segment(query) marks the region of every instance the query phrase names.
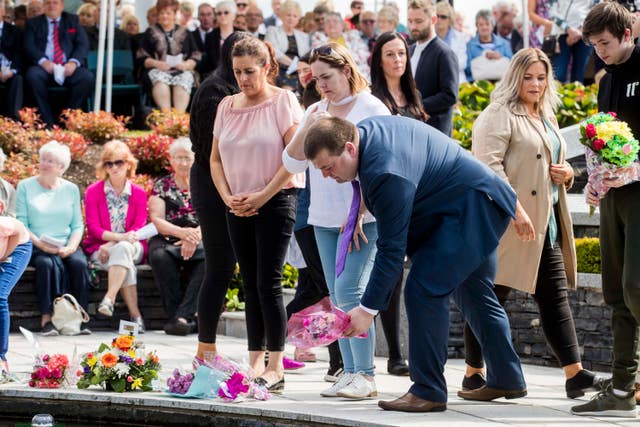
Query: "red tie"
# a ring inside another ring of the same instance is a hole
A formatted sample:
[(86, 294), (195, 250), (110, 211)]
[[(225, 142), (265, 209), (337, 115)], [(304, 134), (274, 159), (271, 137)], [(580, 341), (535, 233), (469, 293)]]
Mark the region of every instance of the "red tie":
[(64, 64), (64, 54), (62, 48), (60, 44), (59, 35), (59, 27), (57, 21), (52, 21), (53, 27), (53, 62), (56, 64)]

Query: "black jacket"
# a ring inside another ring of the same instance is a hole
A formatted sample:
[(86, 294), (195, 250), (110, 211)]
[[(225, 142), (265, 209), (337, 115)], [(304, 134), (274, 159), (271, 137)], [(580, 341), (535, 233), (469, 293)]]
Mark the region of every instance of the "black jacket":
[[(115, 27), (114, 38), (114, 50), (131, 50), (132, 48), (129, 34), (122, 30)], [(88, 37), (89, 43), (89, 50), (93, 51), (98, 50), (99, 38), (99, 30), (97, 26), (91, 27), (84, 27)], [(106, 41), (105, 43), (105, 50), (106, 48)]]
[[(220, 61), (221, 37), (221, 33), (219, 28), (215, 28), (206, 35), (203, 53), (203, 58), (197, 69), (201, 76), (206, 76), (215, 71)], [(239, 29), (234, 27), (234, 31), (242, 31)]]
[(598, 111), (607, 112), (611, 111), (617, 113), (619, 119), (628, 123), (636, 139), (640, 138), (640, 71), (640, 46), (636, 45), (630, 58), (624, 63), (617, 65), (609, 65), (605, 66), (606, 74), (601, 78), (598, 96)]
[[(430, 117), (427, 123), (451, 137), (453, 124), (453, 107), (457, 101), (458, 93), (458, 61), (456, 55), (444, 41), (435, 37), (422, 52), (416, 69), (415, 78), (417, 88), (421, 94), (424, 108), (426, 112)], [(411, 44), (410, 49), (410, 57), (415, 50), (416, 44)]]
[(5, 22), (3, 28), (0, 40), (0, 53), (11, 62), (11, 69), (15, 70), (20, 74), (22, 70), (22, 56), (23, 52), (22, 43), (22, 39), (23, 35), (21, 30), (14, 26)]
[[(85, 67), (89, 49), (89, 44), (86, 32), (79, 22), (79, 16), (63, 12), (61, 16), (59, 30), (61, 46), (68, 62), (71, 59), (76, 59)], [(44, 15), (41, 15), (27, 20), (24, 35), (24, 48), (29, 62), (34, 65), (38, 65), (38, 61), (45, 56), (49, 27), (49, 19)]]

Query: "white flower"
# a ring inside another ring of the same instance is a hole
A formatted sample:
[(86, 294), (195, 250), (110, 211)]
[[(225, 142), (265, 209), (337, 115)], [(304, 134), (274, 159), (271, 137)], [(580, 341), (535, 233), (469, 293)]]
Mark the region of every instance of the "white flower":
[(113, 369), (114, 369), (118, 376), (124, 376), (128, 375), (130, 370), (129, 366), (125, 363), (117, 363)]

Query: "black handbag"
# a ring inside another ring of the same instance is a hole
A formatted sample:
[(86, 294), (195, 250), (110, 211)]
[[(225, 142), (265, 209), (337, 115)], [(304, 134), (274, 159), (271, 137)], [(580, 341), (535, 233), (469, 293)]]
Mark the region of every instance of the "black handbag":
[(558, 39), (556, 35), (548, 35), (544, 37), (541, 49), (549, 58), (555, 57), (554, 56), (559, 53), (558, 44)]

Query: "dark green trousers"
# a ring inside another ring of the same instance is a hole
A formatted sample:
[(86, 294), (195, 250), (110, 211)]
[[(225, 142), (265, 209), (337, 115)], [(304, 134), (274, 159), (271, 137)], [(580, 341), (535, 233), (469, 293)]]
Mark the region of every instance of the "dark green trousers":
[(638, 367), (638, 346), (640, 315), (640, 181), (620, 188), (610, 190), (600, 204), (600, 245), (601, 249), (603, 294), (605, 301), (612, 309), (613, 354), (612, 369), (614, 389), (633, 391)]

